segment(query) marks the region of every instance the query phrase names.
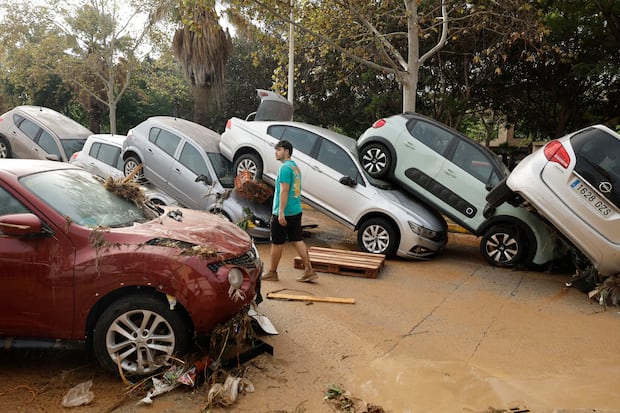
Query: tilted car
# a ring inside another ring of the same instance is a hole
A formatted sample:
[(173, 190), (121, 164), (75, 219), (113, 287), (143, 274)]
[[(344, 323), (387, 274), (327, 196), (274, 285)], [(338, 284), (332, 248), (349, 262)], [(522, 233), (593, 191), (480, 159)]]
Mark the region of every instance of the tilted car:
[(534, 208), (565, 236), (575, 253), (585, 255), (587, 261), (578, 256), (576, 262), (586, 261), (580, 265), (586, 267), (591, 264), (603, 275), (612, 275), (620, 273), (620, 135), (604, 125), (594, 125), (549, 142), (543, 147), (523, 159), (500, 185), (489, 194), (489, 207), (494, 208), (506, 201), (513, 203), (523, 202)]
[(261, 204), (240, 196), (234, 189), (235, 176), (232, 165), (220, 152), (219, 147), (220, 135), (204, 126), (183, 119), (164, 116), (157, 116), (148, 119), (131, 129), (123, 143), (122, 157), (124, 162), (123, 171), (127, 177), (138, 165), (143, 164), (141, 177), (147, 182), (162, 190), (189, 208), (224, 214), (232, 222), (239, 223), (250, 219), (246, 229), (254, 238), (268, 239), (270, 235), (269, 225), (271, 212), (270, 202)]
[(497, 208), (492, 216), (485, 217), (486, 194), (508, 174), (507, 168), (491, 151), (457, 131), (429, 118), (414, 113), (404, 113), (376, 121), (357, 141), (362, 167), (371, 176), (395, 181), (403, 188), (474, 234), (481, 237), (480, 250), (485, 259), (493, 265), (508, 267), (518, 265), (544, 265), (563, 254), (554, 234), (543, 221), (526, 209), (505, 204)]
[(49, 108), (25, 105), (16, 107), (0, 116), (0, 158), (48, 159), (58, 161), (68, 161), (72, 154), (80, 150), (87, 138), (93, 132), (76, 121)]
[[(81, 151), (75, 152), (70, 158), (69, 163), (79, 166), (92, 173), (105, 179), (109, 177), (117, 179), (124, 178), (123, 169), (124, 163), (121, 154), (122, 144), (126, 137), (123, 135), (101, 134), (93, 134), (88, 137)], [(145, 193), (150, 200), (159, 205), (178, 205), (177, 200), (150, 184), (142, 184)]]
[[(302, 201), (357, 232), (358, 245), (363, 251), (419, 259), (429, 259), (442, 251), (447, 241), (447, 225), (442, 216), (427, 208), (412, 197), (383, 181), (376, 180), (365, 174), (359, 163), (357, 150), (353, 139), (329, 130), (303, 123), (286, 121), (249, 121), (231, 117), (228, 121), (220, 142), (221, 153), (234, 163), (236, 174), (248, 169), (255, 178), (274, 184), (281, 163), (275, 159), (275, 144), (282, 139), (289, 140), (293, 146), (292, 158), (300, 168), (302, 176)], [(266, 99), (264, 95), (262, 100), (273, 104), (274, 100)]]
[(69, 348), (77, 347), (91, 349), (102, 366), (111, 371), (118, 371), (119, 366), (126, 375), (150, 375), (160, 368), (170, 356), (190, 351), (195, 338), (209, 334), (215, 326), (238, 314), (254, 299), (262, 266), (257, 250), (248, 234), (222, 217), (201, 211), (166, 207), (149, 208), (149, 204), (141, 204), (138, 197), (127, 199), (106, 188), (98, 177), (74, 165), (42, 160), (9, 160), (0, 161), (0, 273), (3, 295), (0, 301), (0, 343), (5, 349), (30, 347)]

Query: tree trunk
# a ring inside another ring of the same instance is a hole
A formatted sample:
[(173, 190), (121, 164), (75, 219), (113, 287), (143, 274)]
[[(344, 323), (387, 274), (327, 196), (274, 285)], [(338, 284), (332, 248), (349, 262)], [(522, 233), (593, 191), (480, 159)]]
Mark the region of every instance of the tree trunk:
[(407, 35), (408, 39), (408, 47), (407, 66), (399, 75), (403, 90), (403, 112), (415, 112), (416, 108), (416, 99), (420, 62), (419, 57), (420, 53), (419, 36), (419, 32), (418, 9), (417, 0), (407, 0), (405, 4), (408, 14), (407, 21), (408, 31)]
[(192, 86), (192, 92), (194, 100), (194, 122), (209, 127), (209, 118), (211, 105), (214, 105), (215, 93), (213, 85), (198, 86), (194, 84)]

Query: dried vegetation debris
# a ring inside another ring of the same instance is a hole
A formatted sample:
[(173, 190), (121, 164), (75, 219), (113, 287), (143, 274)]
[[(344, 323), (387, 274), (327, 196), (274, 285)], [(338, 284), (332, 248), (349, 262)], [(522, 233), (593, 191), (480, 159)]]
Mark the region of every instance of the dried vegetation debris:
[(602, 283), (600, 283), (588, 294), (589, 298), (598, 300), (600, 305), (607, 307), (608, 306), (620, 306), (620, 274), (607, 277)]
[(352, 396), (350, 392), (346, 390), (340, 385), (334, 384), (330, 384), (325, 393), (325, 400), (334, 411), (341, 413), (387, 413), (382, 407), (367, 402), (361, 399)]
[(127, 178), (114, 178), (110, 176), (103, 182), (106, 189), (127, 200), (134, 202), (137, 206), (142, 207), (144, 206), (148, 199), (144, 191), (138, 183)]
[(273, 189), (267, 184), (252, 178), (250, 171), (242, 171), (235, 178), (234, 185), (235, 189), (240, 196), (244, 198), (249, 199), (260, 204), (266, 202), (273, 194)]

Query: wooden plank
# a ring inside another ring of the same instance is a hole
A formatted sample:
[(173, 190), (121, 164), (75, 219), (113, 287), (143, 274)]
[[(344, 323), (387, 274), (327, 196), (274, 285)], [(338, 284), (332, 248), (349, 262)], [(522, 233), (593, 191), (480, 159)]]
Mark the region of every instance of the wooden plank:
[(355, 303), (355, 298), (324, 297), (292, 294), (274, 292), (270, 292), (265, 296), (269, 299), (279, 299), (303, 301), (324, 302), (336, 303), (351, 304)]
[[(376, 278), (385, 261), (385, 255), (367, 253), (355, 251), (341, 250), (319, 247), (311, 247), (309, 250), (309, 257), (314, 269), (319, 271), (352, 276), (363, 276), (369, 278)], [(295, 268), (302, 269), (304, 268), (303, 262), (299, 256), (294, 258), (294, 264)]]

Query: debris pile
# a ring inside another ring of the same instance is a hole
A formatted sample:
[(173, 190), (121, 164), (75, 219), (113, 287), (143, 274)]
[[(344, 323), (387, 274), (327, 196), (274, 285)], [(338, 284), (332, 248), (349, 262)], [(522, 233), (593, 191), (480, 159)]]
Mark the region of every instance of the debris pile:
[(211, 334), (207, 354), (189, 356), (186, 361), (172, 357), (168, 360), (169, 366), (165, 371), (144, 379), (134, 384), (128, 382), (126, 378), (122, 377), (124, 382), (128, 383), (127, 394), (146, 393), (136, 404), (141, 405), (150, 405), (156, 396), (169, 392), (181, 386), (194, 388), (199, 383), (204, 383), (205, 390), (206, 406), (201, 411), (216, 406), (229, 406), (235, 403), (240, 395), (255, 391), (252, 383), (244, 377), (245, 371), (241, 365), (244, 360), (242, 354), (249, 347), (255, 350), (260, 346), (253, 328), (252, 317), (244, 310), (228, 321), (219, 325)]
[(325, 394), (325, 400), (335, 411), (343, 413), (387, 413), (382, 407), (368, 403), (361, 399), (352, 396), (349, 391), (344, 390), (341, 385), (330, 384)]

